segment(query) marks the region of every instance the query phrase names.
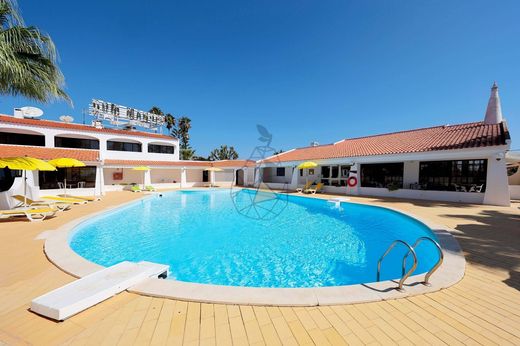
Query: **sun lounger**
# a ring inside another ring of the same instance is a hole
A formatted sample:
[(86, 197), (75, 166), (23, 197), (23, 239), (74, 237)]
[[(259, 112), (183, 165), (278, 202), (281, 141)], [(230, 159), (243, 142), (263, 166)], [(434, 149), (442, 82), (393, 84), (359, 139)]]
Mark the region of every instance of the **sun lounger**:
[(82, 200), (89, 201), (87, 202), (97, 201), (101, 200), (101, 197), (97, 196), (84, 196), (68, 195), (61, 194), (63, 195), (59, 195), (60, 197), (77, 199)]
[(70, 203), (61, 202), (53, 201), (37, 200), (33, 200), (29, 198), (24, 198), (24, 196), (20, 195), (14, 195), (11, 197), (15, 199), (20, 203), (14, 207), (16, 208), (23, 207), (31, 206), (29, 207), (44, 206), (51, 208), (57, 209), (60, 211), (68, 210), (71, 206)]
[(296, 189), (296, 191), (300, 193), (303, 192), (303, 191), (308, 189), (312, 186), (313, 182), (314, 181), (309, 181), (311, 182), (308, 182), (302, 187)]
[(67, 197), (53, 196), (42, 196), (44, 197), (40, 197), (44, 200), (48, 200), (56, 202), (60, 202), (74, 204), (84, 204), (88, 203), (88, 201), (80, 199)]
[(17, 217), (25, 217), (32, 222), (35, 221), (43, 221), (45, 218), (55, 216), (57, 209), (49, 208), (40, 208), (38, 209), (25, 209), (3, 210), (0, 211), (0, 219), (7, 219)]
[(143, 191), (138, 187), (140, 186), (135, 185), (131, 187), (131, 191), (134, 192), (139, 192)]
[(314, 194), (318, 192), (321, 192), (321, 190), (324, 185), (324, 184), (320, 182), (313, 188), (309, 188), (303, 191), (305, 193)]
[(157, 190), (152, 186), (147, 186), (146, 185), (145, 190), (150, 192), (154, 192)]

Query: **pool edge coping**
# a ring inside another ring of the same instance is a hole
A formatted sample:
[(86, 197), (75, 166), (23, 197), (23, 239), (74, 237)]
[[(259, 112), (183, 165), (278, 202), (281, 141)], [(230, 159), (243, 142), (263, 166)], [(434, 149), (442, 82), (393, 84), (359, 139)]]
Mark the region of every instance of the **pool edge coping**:
[[(307, 306), (349, 304), (387, 300), (406, 297), (438, 291), (456, 284), (464, 277), (466, 261), (459, 243), (451, 233), (456, 231), (445, 226), (436, 224), (415, 215), (407, 211), (403, 211), (392, 207), (383, 206), (377, 204), (370, 204), (406, 215), (426, 225), (437, 237), (444, 254), (444, 262), (431, 277), (429, 286), (421, 284), (425, 274), (413, 275), (406, 280), (403, 291), (395, 290), (397, 284), (395, 280), (352, 285), (306, 288), (265, 288), (215, 285), (149, 278), (127, 290), (130, 292), (149, 296), (189, 301), (208, 303), (275, 306)], [(69, 243), (69, 238), (75, 227), (91, 218), (114, 211), (145, 199), (154, 194), (149, 194), (141, 198), (106, 208), (102, 210), (71, 221), (48, 233), (44, 245), (44, 252), (50, 262), (63, 271), (77, 278), (83, 277), (105, 267), (87, 260), (72, 250)], [(367, 205), (367, 203), (349, 200), (344, 202)], [(310, 198), (327, 199), (318, 195)]]

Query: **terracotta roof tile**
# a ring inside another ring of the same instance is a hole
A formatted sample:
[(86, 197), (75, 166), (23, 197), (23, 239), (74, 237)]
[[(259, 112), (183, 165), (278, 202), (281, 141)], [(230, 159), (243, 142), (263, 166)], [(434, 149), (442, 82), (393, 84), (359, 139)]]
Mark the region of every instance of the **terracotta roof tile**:
[(255, 164), (251, 161), (241, 160), (234, 160), (212, 161), (160, 161), (138, 160), (119, 160), (107, 159), (103, 161), (105, 165), (137, 166), (143, 165), (144, 166), (149, 166), (153, 167), (155, 166), (182, 167), (209, 167), (234, 168), (238, 168)]
[(33, 146), (11, 145), (0, 145), (0, 157), (13, 157), (28, 156), (44, 160), (49, 160), (57, 158), (73, 158), (81, 161), (90, 162), (97, 161), (99, 156), (99, 151), (95, 150), (78, 149), (50, 148)]
[(84, 131), (88, 132), (109, 133), (117, 134), (127, 136), (146, 137), (172, 140), (174, 137), (159, 134), (140, 131), (133, 131), (105, 128), (99, 129), (92, 126), (73, 123), (67, 123), (55, 121), (37, 119), (19, 118), (15, 118), (12, 116), (0, 115), (0, 123), (18, 124), (46, 128), (59, 128), (71, 130)]
[(483, 147), (502, 145), (506, 144), (509, 134), (505, 123), (495, 124), (485, 124), (481, 122), (474, 122), (465, 124), (441, 126), (370, 136), (343, 140), (335, 143), (313, 147), (305, 147), (282, 153), (272, 158), (266, 159), (265, 162), (296, 161), (350, 157), (398, 154)]

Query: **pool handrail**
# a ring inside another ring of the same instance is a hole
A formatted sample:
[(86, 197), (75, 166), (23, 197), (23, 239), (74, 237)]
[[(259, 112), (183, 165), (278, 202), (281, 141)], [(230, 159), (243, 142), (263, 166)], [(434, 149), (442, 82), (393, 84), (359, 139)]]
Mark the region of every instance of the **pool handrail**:
[[(418, 245), (423, 241), (425, 240), (429, 241), (434, 244), (434, 245), (437, 249), (439, 254), (439, 258), (435, 265), (429, 270), (425, 276), (425, 280), (423, 282), (424, 285), (429, 285), (429, 279), (434, 272), (438, 269), (443, 262), (444, 258), (444, 254), (441, 247), (440, 246), (436, 241), (429, 237), (425, 236), (421, 237), (419, 237), (411, 247), (415, 250)], [(406, 266), (406, 261), (409, 254), (408, 252), (405, 256), (404, 261), (404, 266)]]
[[(398, 284), (398, 290), (403, 290), (403, 284), (406, 279), (414, 272), (417, 266), (417, 257), (413, 247), (406, 242), (402, 240), (397, 239), (392, 242), (385, 252), (380, 258), (378, 262), (377, 273), (377, 280), (379, 283), (380, 279), (381, 264), (383, 260), (397, 244), (402, 244), (409, 249), (405, 255), (404, 255), (402, 263), (402, 276)], [(413, 255), (414, 262), (410, 270), (405, 273), (406, 259), (410, 253)]]

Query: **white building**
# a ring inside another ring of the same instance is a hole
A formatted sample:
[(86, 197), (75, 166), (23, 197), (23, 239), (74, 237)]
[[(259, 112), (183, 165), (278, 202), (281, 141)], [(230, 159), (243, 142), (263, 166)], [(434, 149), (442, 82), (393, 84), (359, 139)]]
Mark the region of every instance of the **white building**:
[[(375, 196), (499, 205), (510, 205), (510, 197), (505, 156), (510, 148), (510, 137), (506, 123), (502, 116), (498, 88), (495, 83), (492, 88), (484, 121), (455, 125), (447, 125), (358, 138), (346, 139), (327, 145), (312, 145), (308, 147), (293, 149), (262, 161), (261, 173), (263, 182), (272, 188), (301, 186), (307, 181), (322, 182), (326, 192), (354, 195)], [(296, 168), (301, 162), (312, 161), (319, 165), (314, 169), (300, 170)]]
[[(48, 160), (59, 158), (75, 158), (85, 163), (86, 167), (60, 169), (56, 172), (27, 172), (27, 196), (35, 200), (42, 195), (54, 195), (62, 193), (63, 183), (66, 179), (68, 190), (77, 195), (99, 195), (109, 191), (128, 189), (131, 184), (153, 185), (158, 188), (204, 186), (210, 184), (225, 186), (233, 184), (245, 184), (253, 171), (247, 172), (248, 162), (243, 160), (210, 162), (206, 161), (179, 161), (179, 141), (172, 137), (159, 134), (140, 131), (126, 130), (37, 119), (25, 118), (16, 111), (14, 116), (0, 115), (0, 157), (11, 157), (28, 156)], [(16, 202), (10, 196), (24, 193), (24, 182), (20, 172), (0, 168), (0, 209), (12, 207)], [(136, 171), (131, 169), (137, 166), (150, 166), (150, 171)], [(209, 172), (204, 169), (214, 166), (223, 170), (218, 172)]]

